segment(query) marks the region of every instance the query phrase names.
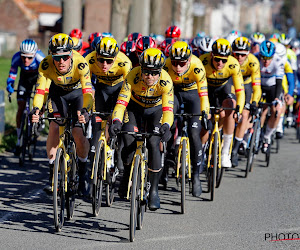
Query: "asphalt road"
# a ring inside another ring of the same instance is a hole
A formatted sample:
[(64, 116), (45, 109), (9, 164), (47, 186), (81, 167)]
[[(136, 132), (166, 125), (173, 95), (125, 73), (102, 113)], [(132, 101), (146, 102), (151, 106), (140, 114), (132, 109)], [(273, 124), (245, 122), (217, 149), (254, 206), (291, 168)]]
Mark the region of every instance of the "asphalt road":
[[(135, 242), (129, 243), (129, 202), (119, 200), (117, 197), (112, 207), (102, 207), (98, 218), (92, 217), (92, 207), (90, 201), (77, 199), (74, 220), (65, 222), (62, 232), (56, 234), (53, 223), (52, 197), (45, 194), (42, 190), (47, 178), (47, 162), (45, 158), (45, 139), (39, 143), (37, 158), (31, 163), (27, 162), (23, 168), (18, 166), (18, 161), (10, 152), (0, 155), (0, 231), (1, 249), (132, 249), (300, 249), (300, 235), (300, 156), (300, 145), (295, 139), (295, 129), (289, 129), (281, 142), (281, 148), (278, 154), (272, 153), (270, 167), (266, 168), (263, 155), (258, 155), (253, 171), (247, 179), (243, 178), (245, 161), (240, 161), (240, 166), (225, 172), (220, 188), (216, 190), (215, 198), (213, 202), (208, 201), (209, 195), (205, 191), (198, 199), (188, 195), (187, 200), (186, 214), (180, 214), (180, 194), (176, 189), (175, 179), (170, 178), (167, 191), (160, 190), (161, 208), (155, 212), (146, 212), (144, 220), (144, 226), (142, 230), (136, 232)], [(202, 175), (204, 192), (206, 186), (205, 177)]]

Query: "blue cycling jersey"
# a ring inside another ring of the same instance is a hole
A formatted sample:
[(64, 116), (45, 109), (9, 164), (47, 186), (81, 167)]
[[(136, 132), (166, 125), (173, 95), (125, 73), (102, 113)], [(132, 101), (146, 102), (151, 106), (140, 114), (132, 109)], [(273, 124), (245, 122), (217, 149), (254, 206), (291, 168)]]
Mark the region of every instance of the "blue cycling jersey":
[(19, 66), (21, 69), (21, 71), (28, 73), (38, 73), (38, 70), (40, 62), (44, 59), (45, 56), (41, 50), (38, 50), (35, 55), (35, 57), (31, 64), (29, 66), (25, 66), (22, 61), (21, 57), (21, 53), (20, 51), (14, 54), (12, 58), (11, 66), (7, 80), (7, 84), (14, 84), (15, 80), (17, 76)]

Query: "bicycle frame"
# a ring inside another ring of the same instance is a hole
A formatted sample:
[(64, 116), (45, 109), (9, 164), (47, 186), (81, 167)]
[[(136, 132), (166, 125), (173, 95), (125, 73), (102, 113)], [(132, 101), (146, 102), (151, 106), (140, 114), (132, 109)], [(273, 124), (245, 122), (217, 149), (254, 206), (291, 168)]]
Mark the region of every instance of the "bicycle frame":
[[(209, 148), (208, 160), (207, 167), (210, 168), (215, 166), (210, 166), (211, 159), (212, 155), (212, 146), (214, 142), (214, 137), (215, 133), (217, 133), (219, 142), (221, 142), (220, 134), (218, 125), (219, 123), (220, 115), (215, 113), (214, 116), (214, 120), (215, 122), (213, 131), (211, 135), (210, 143)], [(219, 150), (219, 162), (218, 167), (221, 168), (221, 152), (222, 148), (220, 145)]]

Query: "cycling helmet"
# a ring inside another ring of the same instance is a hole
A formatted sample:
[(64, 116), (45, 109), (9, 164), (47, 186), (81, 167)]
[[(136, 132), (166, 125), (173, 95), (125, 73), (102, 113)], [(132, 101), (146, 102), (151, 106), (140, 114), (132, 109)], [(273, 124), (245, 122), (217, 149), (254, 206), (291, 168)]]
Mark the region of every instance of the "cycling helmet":
[(251, 46), (249, 41), (248, 38), (244, 37), (240, 37), (236, 38), (232, 44), (232, 50), (233, 52), (238, 51), (245, 50), (250, 51)]
[(260, 55), (264, 57), (273, 57), (273, 56), (275, 53), (275, 44), (268, 40), (265, 40), (260, 46)]
[(168, 38), (179, 38), (181, 34), (181, 31), (179, 27), (177, 26), (169, 26), (165, 31), (165, 37)]
[(191, 57), (192, 53), (192, 50), (190, 46), (185, 42), (181, 41), (178, 41), (174, 43), (170, 49), (169, 54), (169, 58), (170, 56), (171, 60), (179, 60), (183, 61), (187, 60)]
[(156, 36), (152, 38), (154, 38), (157, 45), (161, 44), (165, 39), (166, 38), (162, 35), (156, 35)]
[(74, 44), (73, 49), (77, 51), (80, 51), (83, 45), (82, 40), (83, 39), (79, 39), (75, 37), (72, 38)]
[(80, 39), (84, 36), (83, 35), (81, 30), (76, 28), (77, 29), (73, 29), (70, 33), (69, 36), (71, 37), (75, 37), (79, 39)]
[(243, 35), (242, 34), (240, 31), (236, 30), (233, 30), (229, 33), (232, 34), (233, 34), (239, 37)]
[(91, 46), (92, 50), (95, 50), (97, 46), (97, 44), (101, 41), (102, 37), (103, 36), (98, 36), (100, 37), (95, 37), (93, 41), (92, 42)]
[(299, 48), (300, 47), (300, 43), (299, 40), (298, 40), (294, 38), (293, 38), (290, 43), (291, 48)]
[(275, 44), (278, 43), (278, 39), (273, 37), (274, 38), (271, 38), (268, 40)]
[(292, 38), (290, 38), (284, 33), (282, 33), (278, 38), (278, 42), (284, 45), (288, 45), (290, 43), (291, 39)]
[(265, 42), (266, 37), (265, 39), (265, 35), (259, 32), (254, 32), (256, 33), (251, 34), (251, 39), (253, 43), (261, 44), (264, 40)]
[(100, 37), (103, 35), (99, 32), (94, 32), (90, 34), (88, 38), (88, 41), (90, 45), (91, 45), (93, 41), (96, 37)]
[(38, 48), (37, 44), (34, 40), (30, 39), (25, 39), (25, 40), (21, 42), (20, 47), (20, 49), (21, 55), (26, 54), (35, 54), (37, 52)]
[(130, 53), (134, 51), (135, 51), (136, 47), (134, 42), (132, 41), (125, 41), (127, 42), (123, 42), (120, 47), (120, 51), (121, 51), (127, 56), (129, 56)]
[(140, 38), (142, 37), (142, 34), (137, 32), (133, 32), (135, 33), (130, 33), (128, 36), (128, 41), (132, 41), (135, 42)]
[(276, 55), (277, 55), (282, 58), (286, 57), (286, 53), (287, 53), (286, 47), (282, 44), (280, 43), (278, 43), (275, 45), (276, 51), (275, 50)]
[(176, 42), (176, 40), (172, 38), (167, 38), (160, 44), (159, 48), (162, 49), (160, 50), (164, 52), (166, 48), (169, 44), (172, 44)]
[(280, 35), (281, 34), (275, 33), (273, 33), (270, 37), (270, 38), (274, 38), (278, 39)]
[(240, 36), (235, 33), (229, 33), (227, 37), (226, 38), (229, 42), (231, 45), (235, 39), (239, 37)]
[(164, 51), (164, 55), (167, 57), (169, 57), (170, 50), (172, 46), (172, 44), (168, 44)]
[(108, 32), (103, 32), (102, 35), (102, 37), (109, 37), (113, 38), (114, 36), (113, 37), (112, 33)]
[(202, 38), (201, 38), (199, 42), (199, 48), (202, 52), (206, 53), (212, 51), (212, 47), (214, 40), (207, 36)]
[(196, 37), (197, 35), (197, 37), (201, 37), (201, 38), (206, 36), (206, 34), (203, 30), (202, 32), (197, 33)]
[(139, 62), (142, 68), (146, 68), (156, 70), (160, 70), (165, 64), (166, 59), (164, 55), (159, 49), (155, 48), (148, 48), (141, 54), (139, 58)]
[(98, 43), (96, 48), (97, 54), (103, 57), (110, 58), (115, 58), (119, 51), (119, 48), (117, 42), (114, 38), (110, 37), (103, 37), (99, 43)]
[(137, 40), (136, 45), (136, 52), (138, 53), (142, 53), (145, 49), (150, 48), (156, 48), (156, 44), (154, 39), (152, 37), (148, 36), (143, 36)]
[(63, 33), (59, 33), (53, 36), (52, 36), (49, 42), (49, 50), (53, 53), (70, 52), (73, 48), (74, 44), (73, 41), (69, 35)]
[(229, 41), (223, 38), (219, 38), (213, 43), (212, 48), (212, 52), (214, 56), (221, 56), (226, 57), (230, 55), (231, 53), (231, 45)]

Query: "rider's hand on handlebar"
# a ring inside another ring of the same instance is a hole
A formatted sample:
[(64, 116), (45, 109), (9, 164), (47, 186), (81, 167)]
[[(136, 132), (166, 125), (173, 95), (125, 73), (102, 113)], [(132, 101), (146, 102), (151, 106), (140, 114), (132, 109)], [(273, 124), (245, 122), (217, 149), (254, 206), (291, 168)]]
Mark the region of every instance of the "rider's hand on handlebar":
[(80, 110), (82, 111), (77, 111), (78, 119), (79, 123), (83, 123), (84, 124), (88, 122), (89, 120), (89, 115), (86, 109), (84, 108), (82, 109)]
[(113, 122), (109, 128), (109, 134), (111, 138), (115, 137), (121, 130), (122, 126), (121, 122), (118, 120), (117, 120), (113, 121)]
[(241, 106), (237, 105), (234, 113), (233, 116), (237, 124), (238, 123), (241, 121), (242, 117), (242, 116), (239, 111), (240, 107)]
[(164, 123), (160, 128), (161, 140), (163, 142), (165, 142), (169, 141), (172, 135), (172, 133), (171, 133), (169, 125), (166, 123)]
[(6, 90), (7, 90), (9, 94), (12, 94), (14, 91), (14, 87), (12, 83), (8, 83), (7, 86)]
[(31, 116), (32, 114), (32, 118), (31, 119), (33, 123), (38, 123), (40, 118), (40, 114), (39, 116), (40, 111), (36, 106), (30, 113)]
[(294, 103), (294, 99), (291, 95), (287, 94), (286, 96), (285, 94), (285, 101), (287, 105), (292, 105)]
[(258, 110), (258, 107), (256, 106), (256, 102), (252, 102), (250, 105), (250, 112), (252, 115), (256, 115)]
[(206, 130), (208, 130), (208, 117), (205, 111), (203, 109), (202, 114), (201, 123), (202, 127)]

